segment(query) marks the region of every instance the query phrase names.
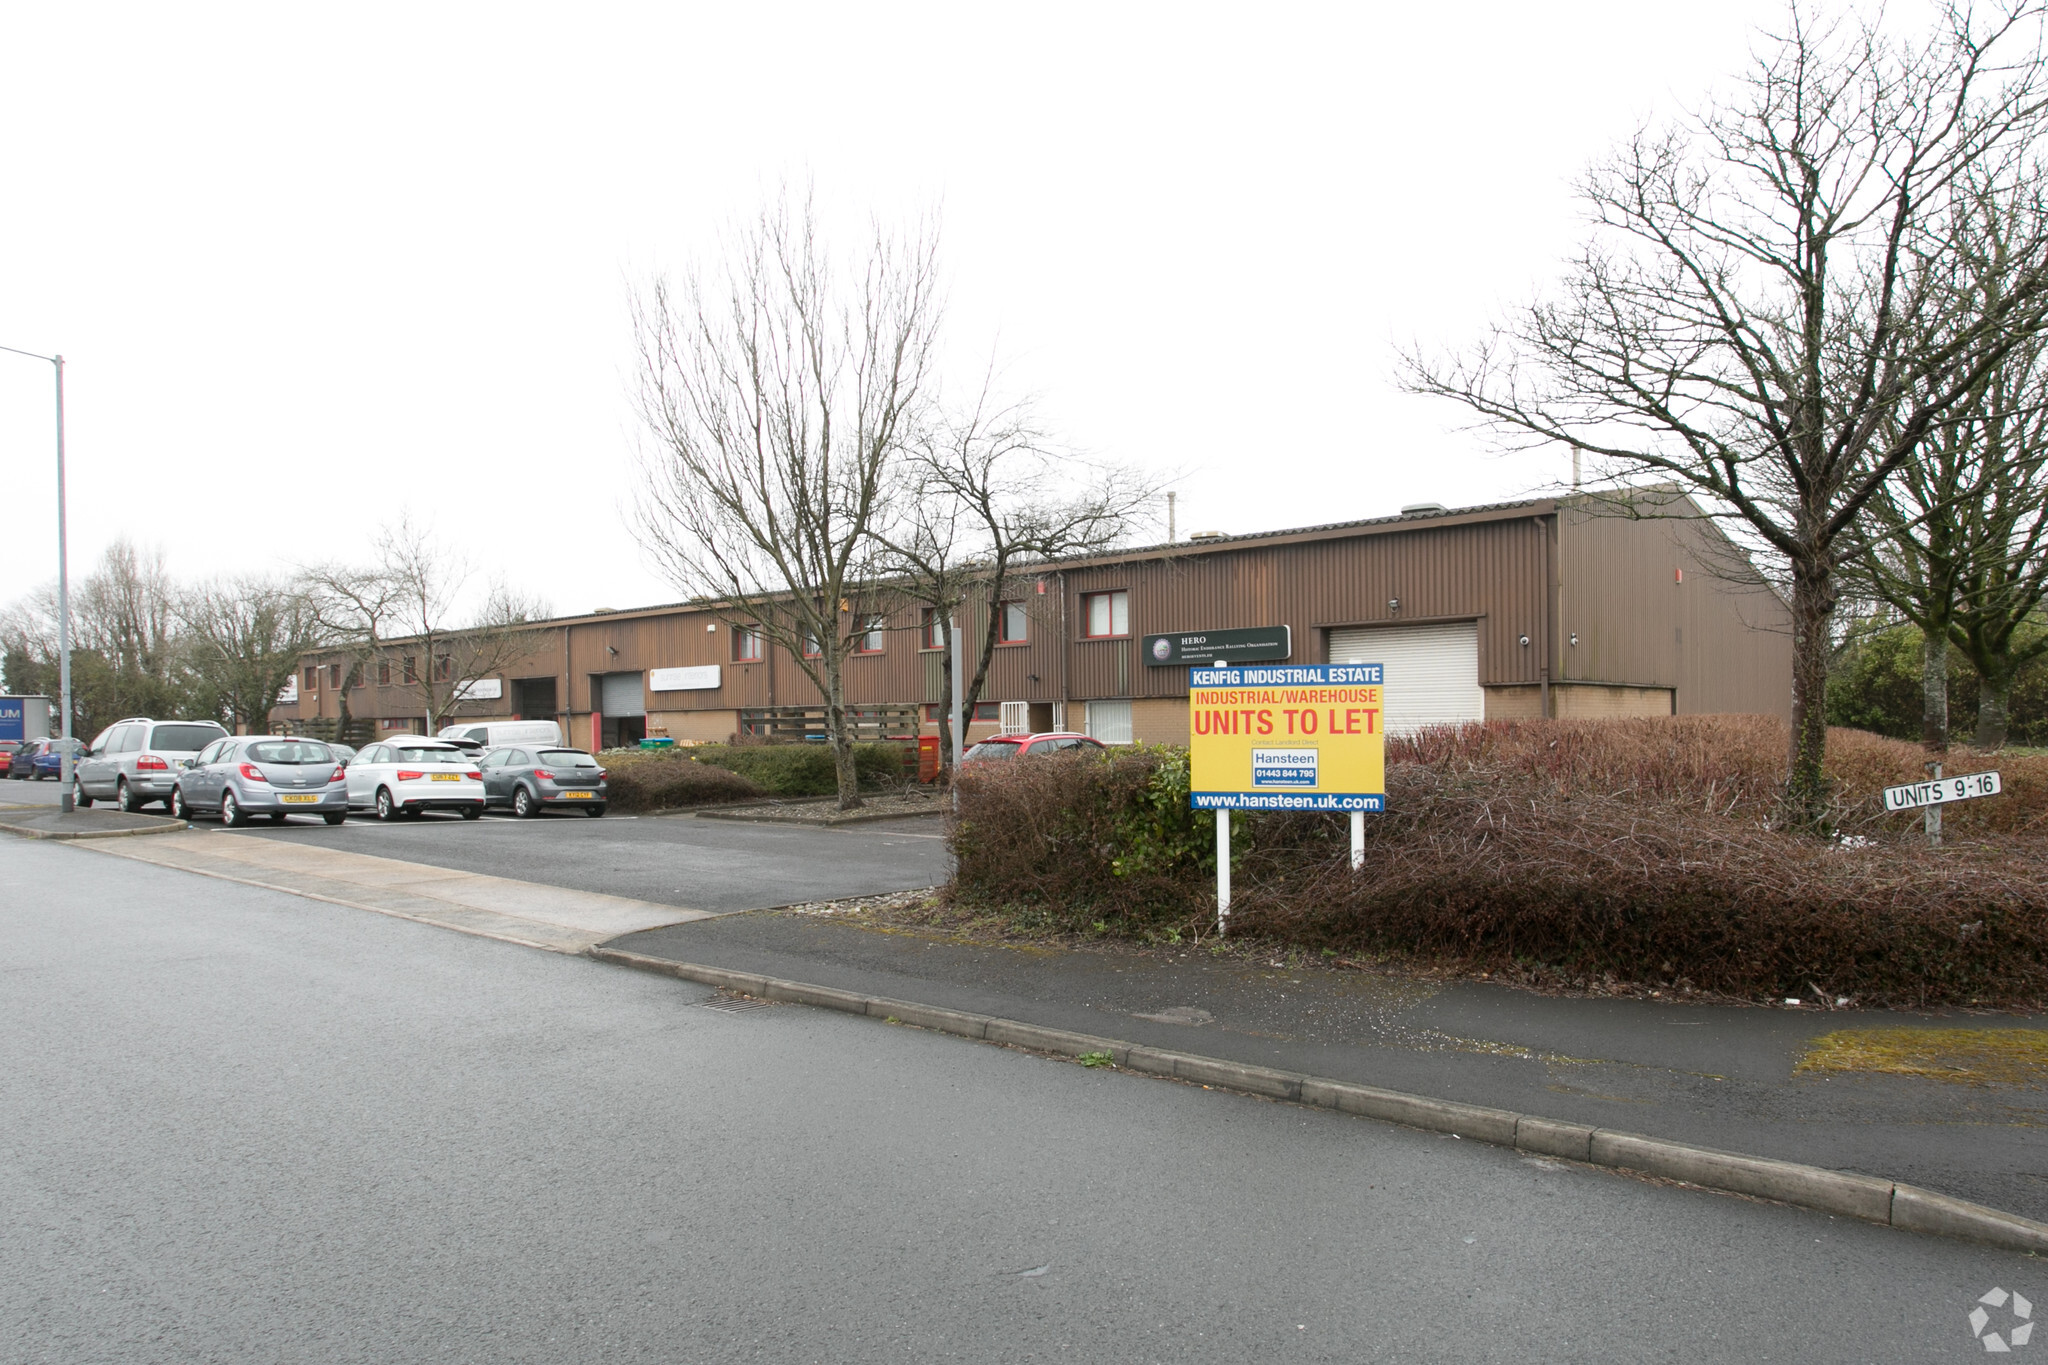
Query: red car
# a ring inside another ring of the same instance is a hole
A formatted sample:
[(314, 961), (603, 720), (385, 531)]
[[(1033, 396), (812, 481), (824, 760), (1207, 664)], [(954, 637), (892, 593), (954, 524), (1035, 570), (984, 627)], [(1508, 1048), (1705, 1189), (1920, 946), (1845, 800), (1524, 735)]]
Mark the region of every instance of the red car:
[(961, 759), (963, 763), (994, 759), (1005, 759), (1023, 756), (1038, 756), (1081, 749), (1102, 750), (1105, 746), (1090, 736), (1069, 732), (1043, 732), (1034, 734), (998, 736), (983, 740), (970, 747)]

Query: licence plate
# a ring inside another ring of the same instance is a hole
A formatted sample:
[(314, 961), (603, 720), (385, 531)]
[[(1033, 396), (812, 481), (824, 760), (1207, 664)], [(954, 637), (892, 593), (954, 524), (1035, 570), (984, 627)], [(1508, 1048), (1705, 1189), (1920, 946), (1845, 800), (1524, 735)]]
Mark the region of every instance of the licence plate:
[(316, 794), (282, 794), (279, 798), (282, 803), (291, 804), (309, 804), (316, 803), (322, 798)]
[(589, 791), (565, 791), (557, 794), (564, 799), (593, 799), (596, 793)]
[(439, 782), (449, 782), (461, 780), (461, 774), (451, 773), (437, 773), (432, 775), (432, 780)]

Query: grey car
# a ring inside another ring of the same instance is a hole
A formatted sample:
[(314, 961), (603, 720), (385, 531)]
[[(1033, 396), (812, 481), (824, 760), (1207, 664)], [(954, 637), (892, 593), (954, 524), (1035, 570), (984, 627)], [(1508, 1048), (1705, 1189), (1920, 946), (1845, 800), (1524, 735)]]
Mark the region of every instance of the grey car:
[(483, 776), (486, 806), (508, 806), (522, 819), (537, 816), (544, 808), (579, 808), (592, 818), (604, 815), (608, 798), (606, 772), (588, 752), (573, 749), (512, 746), (493, 750), (479, 765)]
[(75, 763), (73, 793), (76, 805), (89, 808), (97, 799), (114, 800), (125, 810), (136, 811), (153, 802), (171, 803), (176, 780), (186, 760), (227, 734), (224, 727), (214, 721), (163, 721), (139, 717), (120, 720), (100, 733)]
[(241, 826), (258, 814), (280, 824), (291, 814), (321, 815), (330, 826), (344, 823), (348, 809), (345, 771), (333, 749), (321, 741), (291, 736), (222, 737), (186, 763), (178, 774), (171, 802), (172, 815), (191, 820), (201, 813), (217, 813), (224, 825)]

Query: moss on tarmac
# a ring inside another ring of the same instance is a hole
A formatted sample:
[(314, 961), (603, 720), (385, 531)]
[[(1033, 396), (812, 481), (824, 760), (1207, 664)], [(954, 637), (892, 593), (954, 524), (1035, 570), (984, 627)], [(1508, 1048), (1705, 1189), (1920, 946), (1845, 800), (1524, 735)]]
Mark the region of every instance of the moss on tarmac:
[(1916, 1076), (1967, 1084), (2048, 1084), (2048, 1031), (2025, 1028), (1909, 1028), (1844, 1029), (1815, 1038), (1794, 1069), (1798, 1072), (1869, 1072)]

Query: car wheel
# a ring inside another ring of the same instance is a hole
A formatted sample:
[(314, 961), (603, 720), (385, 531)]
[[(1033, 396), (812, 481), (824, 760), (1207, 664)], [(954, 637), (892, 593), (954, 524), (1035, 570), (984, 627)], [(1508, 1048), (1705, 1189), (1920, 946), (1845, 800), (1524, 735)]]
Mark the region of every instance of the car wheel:
[(93, 799), (82, 786), (82, 782), (74, 777), (73, 788), (73, 798), (74, 806), (78, 808), (90, 808), (93, 804)]
[(480, 803), (473, 806), (463, 808), (461, 812), (463, 820), (479, 820), (483, 812), (483, 807)]
[(331, 826), (338, 826), (344, 824), (346, 819), (345, 813), (326, 813), (323, 817), (326, 823)]
[(220, 818), (223, 825), (231, 827), (239, 827), (248, 824), (248, 817), (231, 792), (223, 792), (220, 808)]
[(520, 818), (533, 818), (538, 812), (538, 806), (527, 787), (521, 786), (515, 790), (512, 807), (514, 815)]
[(181, 788), (174, 788), (170, 801), (170, 813), (173, 818), (188, 821), (192, 819), (192, 814), (183, 797)]
[(586, 808), (586, 814), (592, 818), (597, 818), (602, 817), (606, 811), (605, 805), (594, 805)]
[(375, 802), (377, 818), (384, 821), (392, 821), (399, 818), (399, 809), (395, 804), (389, 790), (381, 787), (376, 794)]
[(139, 813), (144, 802), (136, 800), (129, 784), (124, 779), (117, 782), (117, 804), (122, 811), (130, 813)]

